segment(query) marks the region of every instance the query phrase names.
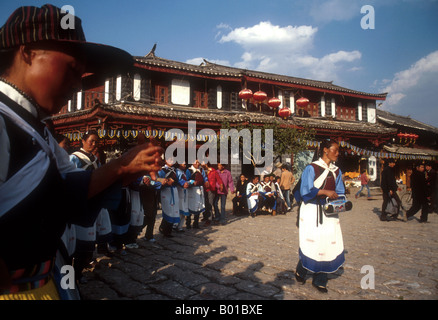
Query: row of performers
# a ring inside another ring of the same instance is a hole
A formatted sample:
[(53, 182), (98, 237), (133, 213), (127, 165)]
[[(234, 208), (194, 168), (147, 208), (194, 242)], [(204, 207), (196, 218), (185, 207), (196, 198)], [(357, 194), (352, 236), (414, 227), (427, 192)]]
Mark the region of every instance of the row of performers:
[[(204, 213), (206, 206), (205, 190), (210, 188), (207, 174), (197, 159), (190, 167), (186, 168), (185, 164), (175, 165), (171, 160), (167, 160), (165, 165), (157, 174), (158, 179), (150, 180), (154, 185), (150, 186), (160, 191), (160, 198), (162, 213), (162, 221), (160, 227), (160, 232), (167, 236), (171, 234), (173, 228), (181, 230), (185, 221), (190, 221), (190, 218), (193, 214), (194, 225), (198, 225), (200, 214)], [(258, 176), (253, 177), (251, 181), (247, 182), (245, 176), (241, 175), (240, 182), (241, 188), (236, 187), (236, 195), (233, 200), (233, 213), (248, 213), (254, 216), (259, 212), (265, 210), (275, 216), (277, 212), (283, 214), (287, 212), (287, 206), (284, 198), (279, 186), (279, 178), (272, 175), (264, 175), (263, 181), (260, 181)], [(215, 190), (219, 188), (219, 182), (216, 182), (216, 186)]]
[[(164, 236), (171, 236), (173, 229), (182, 230), (185, 221), (188, 226), (193, 215), (193, 226), (198, 225), (200, 216), (206, 209), (206, 200), (205, 193), (209, 188), (208, 175), (197, 160), (188, 169), (185, 164), (175, 165), (171, 160), (167, 160), (165, 164), (155, 177), (146, 176), (139, 180), (136, 186), (123, 189), (122, 203), (123, 211), (130, 211), (130, 215), (124, 215), (124, 221), (112, 223), (113, 232), (116, 237), (118, 233), (123, 233), (127, 231), (118, 232), (116, 225), (128, 225), (135, 235), (139, 234), (144, 226), (144, 207), (137, 186), (147, 185), (149, 189), (155, 189), (159, 194), (162, 212), (162, 220), (159, 229)], [(273, 215), (277, 213), (286, 213), (287, 206), (279, 186), (279, 182), (274, 175), (266, 175), (261, 183), (258, 176), (253, 177), (249, 183), (244, 175), (242, 175), (236, 187), (236, 195), (233, 200), (233, 210), (236, 215), (239, 213), (255, 215), (259, 212), (265, 210)], [(215, 182), (218, 189), (220, 184)], [(156, 205), (152, 203), (146, 205)]]

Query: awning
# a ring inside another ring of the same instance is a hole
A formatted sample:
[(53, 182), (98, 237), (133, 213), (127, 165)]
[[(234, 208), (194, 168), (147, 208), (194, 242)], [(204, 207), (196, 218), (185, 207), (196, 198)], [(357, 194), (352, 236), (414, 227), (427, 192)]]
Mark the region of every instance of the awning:
[(396, 154), (400, 156), (400, 159), (419, 159), (432, 160), (432, 158), (437, 157), (438, 157), (438, 150), (422, 148), (417, 148), (398, 146), (384, 146), (383, 148), (388, 152)]

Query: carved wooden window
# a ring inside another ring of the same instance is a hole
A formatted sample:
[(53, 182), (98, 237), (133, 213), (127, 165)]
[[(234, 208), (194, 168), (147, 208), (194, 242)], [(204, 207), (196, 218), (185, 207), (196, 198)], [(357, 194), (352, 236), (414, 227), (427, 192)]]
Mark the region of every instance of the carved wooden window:
[(193, 102), (193, 106), (196, 108), (207, 108), (208, 106), (208, 95), (206, 92), (198, 91), (194, 91)]
[(336, 106), (336, 118), (338, 119), (351, 121), (355, 121), (356, 119), (356, 110), (355, 108), (340, 106)]
[(155, 87), (155, 102), (158, 104), (168, 104), (168, 88), (167, 86), (157, 85)]

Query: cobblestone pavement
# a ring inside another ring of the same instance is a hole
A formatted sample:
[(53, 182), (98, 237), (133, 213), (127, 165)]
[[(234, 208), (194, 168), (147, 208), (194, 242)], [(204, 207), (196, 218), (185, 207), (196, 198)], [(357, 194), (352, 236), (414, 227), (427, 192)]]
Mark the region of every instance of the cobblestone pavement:
[[(228, 215), (228, 224), (187, 230), (183, 233), (174, 233), (174, 238), (165, 238), (157, 232), (161, 219), (160, 211), (157, 218), (155, 244), (138, 238), (139, 249), (127, 249), (127, 255), (116, 254), (112, 257), (98, 256), (95, 265), (84, 273), (89, 282), (79, 287), (84, 300), (111, 299), (120, 300), (326, 300), (438, 300), (438, 214), (429, 214), (429, 223), (418, 223), (419, 212), (415, 219), (406, 222), (400, 221), (383, 222), (379, 220), (382, 197), (378, 189), (372, 190), (373, 199), (369, 200), (364, 196), (355, 200), (353, 188), (350, 198), (354, 205), (353, 210), (340, 216), (345, 248), (346, 263), (337, 273), (329, 276), (328, 293), (320, 293), (311, 284), (310, 277), (303, 286), (295, 281), (294, 272), (298, 259), (298, 230), (296, 226), (296, 207), (286, 215), (261, 215), (254, 218), (248, 216), (240, 217)], [(370, 279), (374, 273), (374, 289)]]

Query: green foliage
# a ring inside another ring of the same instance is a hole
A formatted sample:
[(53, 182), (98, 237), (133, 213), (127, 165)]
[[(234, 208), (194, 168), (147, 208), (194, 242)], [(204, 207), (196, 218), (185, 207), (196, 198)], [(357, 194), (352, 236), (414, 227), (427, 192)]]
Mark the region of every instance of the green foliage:
[(265, 141), (265, 130), (272, 129), (274, 141), (273, 149), (274, 155), (295, 154), (301, 151), (307, 150), (307, 146), (306, 142), (309, 140), (313, 140), (315, 135), (315, 130), (307, 127), (301, 128), (295, 128), (291, 125), (279, 120), (275, 120), (270, 123), (264, 124), (257, 124), (249, 123), (232, 125), (228, 122), (223, 122), (221, 128), (224, 129), (237, 129), (238, 131), (242, 129), (249, 129), (252, 135), (253, 129), (261, 129), (261, 141)]

